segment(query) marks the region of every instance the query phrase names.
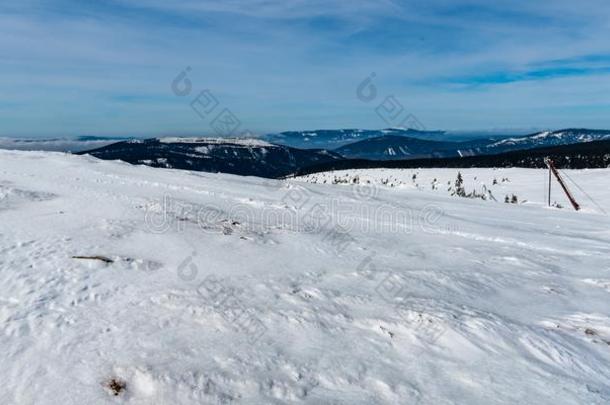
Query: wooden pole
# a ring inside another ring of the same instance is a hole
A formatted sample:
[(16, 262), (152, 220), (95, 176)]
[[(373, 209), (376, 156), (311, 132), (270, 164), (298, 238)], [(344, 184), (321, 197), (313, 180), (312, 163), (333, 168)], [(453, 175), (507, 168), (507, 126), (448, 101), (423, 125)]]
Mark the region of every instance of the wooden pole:
[(552, 180), (551, 176), (552, 176), (550, 167), (549, 165), (548, 180), (548, 205), (550, 208), (551, 204), (551, 184)]
[(569, 200), (573, 207), (576, 211), (580, 210), (580, 207), (565, 184), (559, 173), (556, 168), (553, 161), (546, 157), (545, 162), (549, 168), (552, 173), (556, 178)]

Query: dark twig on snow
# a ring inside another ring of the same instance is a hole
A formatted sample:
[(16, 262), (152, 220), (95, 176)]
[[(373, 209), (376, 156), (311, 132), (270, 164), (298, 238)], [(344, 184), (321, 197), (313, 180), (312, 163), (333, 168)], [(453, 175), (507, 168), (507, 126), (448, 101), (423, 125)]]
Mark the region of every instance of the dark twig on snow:
[(96, 260), (101, 261), (105, 263), (113, 263), (114, 261), (108, 257), (96, 255), (97, 256), (72, 256), (73, 259), (92, 260)]

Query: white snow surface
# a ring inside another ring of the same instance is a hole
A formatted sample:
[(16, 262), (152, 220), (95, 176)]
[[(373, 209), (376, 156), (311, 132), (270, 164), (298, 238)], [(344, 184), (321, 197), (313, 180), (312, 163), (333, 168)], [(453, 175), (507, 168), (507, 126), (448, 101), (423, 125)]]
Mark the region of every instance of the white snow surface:
[(264, 147), (276, 146), (260, 139), (250, 138), (225, 138), (203, 137), (164, 137), (158, 139), (162, 143), (200, 143), (213, 144), (232, 145), (241, 146)]
[[(406, 187), (341, 186), (159, 169), (57, 153), (0, 151), (0, 358), (0, 404), (350, 404), (605, 404), (610, 402), (610, 219), (596, 212), (550, 209), (535, 203), (517, 205), (452, 197), (445, 192)], [(597, 188), (603, 206), (608, 206), (608, 171), (590, 171), (577, 174), (586, 189)], [(509, 171), (510, 183), (521, 196), (534, 187), (544, 173), (516, 169)], [(126, 385), (116, 396), (106, 384), (113, 378)], [(477, 169), (478, 177), (495, 176), (493, 170)], [(74, 256), (101, 256), (93, 260)]]
[[(486, 194), (489, 200), (503, 203), (506, 197), (516, 196), (520, 204), (544, 207), (548, 206), (548, 170), (514, 168), (470, 169), (438, 168), (434, 169), (365, 169), (345, 170), (317, 173), (296, 178), (295, 180), (316, 184), (360, 185), (359, 190), (369, 190), (369, 194), (385, 189), (416, 190), (450, 196), (455, 190), (455, 183), (458, 172), (462, 175), (465, 191)], [(607, 185), (610, 169), (585, 169), (583, 170), (560, 170), (560, 174), (584, 212), (606, 214), (610, 213), (610, 189)], [(572, 206), (557, 180), (553, 176), (551, 184), (551, 203), (571, 211)]]

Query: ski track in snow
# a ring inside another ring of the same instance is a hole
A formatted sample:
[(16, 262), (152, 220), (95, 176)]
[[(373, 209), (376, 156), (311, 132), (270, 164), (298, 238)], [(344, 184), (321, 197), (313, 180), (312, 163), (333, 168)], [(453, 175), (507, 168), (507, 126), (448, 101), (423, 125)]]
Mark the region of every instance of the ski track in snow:
[[(149, 168), (56, 153), (0, 151), (0, 345), (2, 358), (0, 404), (209, 404), (220, 403), (268, 404), (291, 403), (326, 404), (604, 404), (610, 402), (610, 234), (608, 217), (590, 210), (579, 212), (545, 208), (540, 188), (544, 183), (544, 172), (516, 169), (499, 172), (488, 169), (462, 170), (466, 180), (510, 177), (502, 190), (523, 196), (530, 202), (517, 205), (450, 197), (448, 193), (412, 185), (412, 170), (390, 172), (404, 184), (367, 191), (350, 186), (283, 181)], [(606, 195), (608, 170), (575, 173), (575, 177), (607, 208), (610, 195)], [(338, 204), (343, 230), (313, 225), (308, 219), (314, 207)], [(390, 231), (384, 218), (373, 215), (381, 207), (409, 211), (413, 224)], [(261, 324), (263, 334), (256, 334), (231, 318), (242, 309)], [(450, 181), (458, 170), (419, 170), (419, 179)], [(113, 378), (126, 382), (126, 390), (116, 397), (103, 385)], [(361, 178), (381, 179), (374, 171), (360, 171)], [(337, 232), (350, 236), (345, 244), (336, 243)], [(105, 259), (79, 259), (74, 256), (99, 256)], [(220, 296), (210, 295), (212, 285)]]

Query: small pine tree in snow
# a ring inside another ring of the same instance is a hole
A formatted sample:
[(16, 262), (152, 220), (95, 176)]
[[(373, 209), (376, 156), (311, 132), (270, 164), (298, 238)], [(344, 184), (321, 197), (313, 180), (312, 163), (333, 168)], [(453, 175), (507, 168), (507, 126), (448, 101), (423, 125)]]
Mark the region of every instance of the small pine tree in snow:
[(459, 196), (461, 197), (465, 197), (466, 193), (463, 184), (463, 178), (460, 171), (459, 173), (458, 171), (457, 177), (455, 183), (455, 190), (454, 194)]

